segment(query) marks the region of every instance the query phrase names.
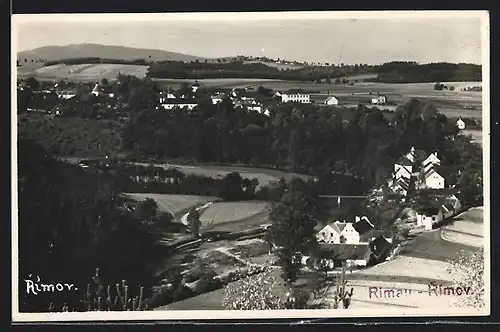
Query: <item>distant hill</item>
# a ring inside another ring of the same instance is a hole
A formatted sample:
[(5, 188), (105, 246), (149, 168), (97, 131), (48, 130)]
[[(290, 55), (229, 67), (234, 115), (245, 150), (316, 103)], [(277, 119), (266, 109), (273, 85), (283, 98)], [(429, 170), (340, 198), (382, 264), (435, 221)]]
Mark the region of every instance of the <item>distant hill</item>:
[(83, 44), (76, 44), (61, 46), (46, 46), (27, 51), (18, 52), (18, 59), (22, 65), (26, 64), (29, 65), (39, 59), (47, 61), (55, 61), (65, 59), (93, 57), (108, 59), (119, 59), (127, 61), (141, 59), (155, 61), (165, 60), (182, 61), (193, 61), (198, 60), (203, 62), (206, 58), (190, 55), (154, 49), (145, 49), (106, 45), (85, 43)]

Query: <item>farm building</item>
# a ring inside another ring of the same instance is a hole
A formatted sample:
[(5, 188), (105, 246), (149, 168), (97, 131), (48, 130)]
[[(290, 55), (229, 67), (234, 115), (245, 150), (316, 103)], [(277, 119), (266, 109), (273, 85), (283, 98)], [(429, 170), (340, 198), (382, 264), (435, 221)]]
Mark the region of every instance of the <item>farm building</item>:
[(337, 98), (333, 96), (329, 96), (328, 99), (327, 97), (324, 103), (327, 105), (339, 105), (338, 99)]
[(299, 93), (295, 94), (282, 94), (281, 97), (283, 103), (290, 102), (309, 103), (310, 103), (310, 95), (308, 94), (304, 94)]

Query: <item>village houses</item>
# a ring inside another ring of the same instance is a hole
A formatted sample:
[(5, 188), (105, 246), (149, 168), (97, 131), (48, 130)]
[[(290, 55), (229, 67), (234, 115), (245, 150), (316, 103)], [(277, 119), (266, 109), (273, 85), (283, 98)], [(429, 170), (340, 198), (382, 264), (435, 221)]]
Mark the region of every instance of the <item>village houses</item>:
[(327, 105), (339, 105), (339, 103), (338, 99), (334, 96), (330, 96), (326, 98), (325, 103)]
[(466, 126), (465, 122), (463, 121), (461, 117), (460, 116), (456, 123), (457, 128), (460, 130), (464, 130)]

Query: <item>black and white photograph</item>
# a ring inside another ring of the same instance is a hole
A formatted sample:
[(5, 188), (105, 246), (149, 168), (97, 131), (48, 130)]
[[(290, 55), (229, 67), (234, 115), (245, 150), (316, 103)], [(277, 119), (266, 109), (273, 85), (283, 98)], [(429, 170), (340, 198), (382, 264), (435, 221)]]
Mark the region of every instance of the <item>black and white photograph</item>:
[(316, 12), (247, 12), (135, 14), (31, 14), (12, 16), (12, 144), (12, 318), (14, 322), (245, 319), (357, 317), (483, 316), (490, 315), (490, 193), (489, 16), (487, 11), (320, 11)]

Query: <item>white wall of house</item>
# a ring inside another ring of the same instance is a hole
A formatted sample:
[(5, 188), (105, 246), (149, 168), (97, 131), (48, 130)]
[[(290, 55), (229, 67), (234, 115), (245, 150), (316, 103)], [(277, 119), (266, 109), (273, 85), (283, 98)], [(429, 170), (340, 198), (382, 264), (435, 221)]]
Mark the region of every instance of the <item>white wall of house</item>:
[(456, 124), (458, 128), (458, 129), (462, 130), (465, 129), (465, 123), (462, 119), (458, 119), (460, 120), (457, 120)]
[(295, 102), (306, 103), (310, 103), (310, 95), (308, 94), (281, 94), (282, 102)]
[(435, 165), (440, 165), (440, 160), (437, 155), (436, 153), (431, 153), (423, 162), (422, 164), (425, 166), (430, 163), (434, 164)]
[(435, 215), (431, 216), (427, 216), (423, 214), (417, 213), (417, 226), (423, 226), (427, 230), (431, 230), (433, 225), (443, 220), (443, 214), (441, 210), (439, 210), (439, 212)]
[(360, 235), (353, 226), (353, 224), (352, 223), (348, 223), (344, 228), (341, 233), (341, 234), (345, 239), (345, 243), (348, 244), (356, 244), (360, 242)]
[(340, 234), (329, 225), (328, 225), (323, 228), (323, 229), (319, 231), (316, 237), (316, 238), (318, 242), (322, 242), (330, 244), (337, 244), (341, 243), (340, 238)]
[(339, 105), (338, 99), (336, 97), (332, 96), (331, 96), (326, 99), (325, 104), (330, 105)]
[(413, 167), (411, 166), (404, 166), (397, 163), (394, 166), (394, 173), (397, 173), (398, 172), (400, 168), (405, 168), (408, 173), (411, 174), (412, 172)]
[(402, 178), (410, 179), (412, 173), (408, 171), (408, 168), (406, 167), (399, 167), (394, 176), (395, 176), (396, 180), (397, 179), (404, 177)]
[(194, 109), (197, 105), (198, 104), (162, 104), (161, 106), (165, 109), (173, 109), (177, 107), (182, 109), (186, 109), (190, 110)]
[(424, 179), (424, 183), (426, 188), (439, 189), (444, 189), (445, 187), (445, 180), (441, 175), (434, 171), (430, 174)]
[(350, 260), (346, 260), (346, 265), (349, 266), (366, 266), (367, 264), (367, 260), (365, 259), (348, 259)]

